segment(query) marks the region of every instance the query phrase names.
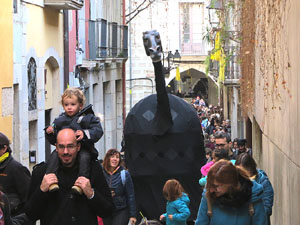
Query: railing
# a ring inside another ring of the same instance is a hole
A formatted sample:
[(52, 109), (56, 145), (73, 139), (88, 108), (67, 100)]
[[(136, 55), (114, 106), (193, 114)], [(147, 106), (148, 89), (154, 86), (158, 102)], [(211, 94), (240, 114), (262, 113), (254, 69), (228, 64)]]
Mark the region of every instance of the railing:
[(94, 60), (104, 58), (128, 58), (128, 26), (119, 25), (113, 22), (108, 22), (104, 19), (98, 19), (95, 21), (89, 21), (89, 39), (90, 59)]
[(229, 47), (229, 48), (225, 50), (225, 53), (227, 57), (227, 61), (226, 65), (225, 76), (226, 79), (239, 79), (240, 77), (240, 65), (238, 61), (238, 59), (236, 47), (232, 46)]

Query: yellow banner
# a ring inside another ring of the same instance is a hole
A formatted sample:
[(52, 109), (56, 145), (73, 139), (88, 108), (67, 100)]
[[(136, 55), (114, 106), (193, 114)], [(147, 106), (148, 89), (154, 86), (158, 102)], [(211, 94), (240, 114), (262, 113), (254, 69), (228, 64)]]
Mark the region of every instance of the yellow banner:
[(178, 81), (180, 81), (181, 80), (179, 68), (178, 66), (176, 69), (176, 76), (175, 80)]
[(226, 56), (222, 47), (220, 43), (220, 32), (219, 30), (216, 34), (215, 41), (215, 47), (213, 52), (214, 53), (210, 55), (211, 60), (219, 61), (219, 75), (218, 82), (224, 82), (225, 78), (225, 74), (226, 60)]

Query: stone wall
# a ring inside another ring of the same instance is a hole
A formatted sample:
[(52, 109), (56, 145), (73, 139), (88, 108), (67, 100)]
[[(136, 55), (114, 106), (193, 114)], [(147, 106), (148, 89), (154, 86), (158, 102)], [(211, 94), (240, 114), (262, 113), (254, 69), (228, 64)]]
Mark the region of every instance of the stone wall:
[(255, 7), (255, 39), (251, 41), (255, 44), (255, 67), (253, 112), (250, 113), (250, 117), (257, 122), (257, 131), (261, 131), (261, 149), (256, 145), (257, 149), (254, 149), (254, 156), (259, 163), (259, 166), (266, 171), (273, 185), (275, 194), (273, 213), (271, 223), (280, 225), (285, 224), (300, 224), (300, 188), (299, 184), (300, 170), (299, 145), (298, 141), (300, 129), (299, 125), (300, 117), (299, 91), (300, 83), (299, 75), (300, 69), (300, 49), (299, 45), (300, 37), (300, 25), (299, 21), (300, 11), (300, 4), (299, 0), (264, 0), (266, 1), (255, 0)]

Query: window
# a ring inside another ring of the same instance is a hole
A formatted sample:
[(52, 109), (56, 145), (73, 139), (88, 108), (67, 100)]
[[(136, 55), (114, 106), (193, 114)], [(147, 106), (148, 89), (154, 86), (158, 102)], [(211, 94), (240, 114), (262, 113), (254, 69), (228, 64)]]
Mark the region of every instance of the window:
[(29, 111), (34, 110), (36, 109), (37, 103), (37, 93), (36, 76), (36, 63), (34, 59), (32, 57), (29, 61), (27, 69), (28, 81), (28, 109)]
[(203, 34), (204, 36), (206, 26), (205, 25), (204, 15), (205, 7), (204, 3), (180, 3), (179, 7), (180, 13), (180, 43), (181, 47), (180, 50), (183, 55), (206, 55), (205, 47), (203, 39)]

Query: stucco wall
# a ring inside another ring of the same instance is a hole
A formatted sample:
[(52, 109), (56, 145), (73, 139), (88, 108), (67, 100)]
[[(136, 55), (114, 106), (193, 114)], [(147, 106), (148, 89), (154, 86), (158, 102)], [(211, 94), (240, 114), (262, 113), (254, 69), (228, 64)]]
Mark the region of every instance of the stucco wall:
[[(12, 17), (13, 7), (11, 0), (5, 0), (1, 1), (0, 14), (0, 38), (1, 42), (0, 43), (0, 47), (2, 54), (0, 54), (0, 66), (1, 70), (0, 77), (0, 102), (1, 100), (0, 109), (0, 131), (4, 133), (11, 139), (12, 137), (12, 110), (6, 107), (8, 103), (12, 102), (12, 95), (8, 93), (12, 93), (13, 79), (13, 21)], [(10, 108), (13, 107), (11, 103)], [(3, 92), (3, 88), (7, 88), (4, 90)]]
[(299, 187), (300, 167), (299, 149), (300, 115), (299, 93), (300, 81), (299, 77), (300, 69), (300, 47), (299, 43), (300, 39), (300, 25), (299, 21), (300, 11), (300, 4), (299, 0), (279, 0), (275, 1), (271, 0), (263, 1), (255, 0), (256, 13), (255, 24), (256, 24), (255, 79), (255, 94), (254, 115), (259, 126), (262, 131), (262, 158), (260, 167), (266, 170), (274, 187), (275, 195), (274, 210), (272, 218), (272, 224), (300, 224), (300, 185)]
[(50, 46), (58, 51), (59, 57), (63, 58), (63, 14), (57, 10), (50, 7), (46, 7), (42, 8), (34, 5), (28, 4), (26, 5), (27, 11), (27, 16), (28, 22), (27, 20), (26, 34), (27, 32), (26, 46), (27, 52), (30, 48), (34, 48), (38, 57), (43, 57)]

